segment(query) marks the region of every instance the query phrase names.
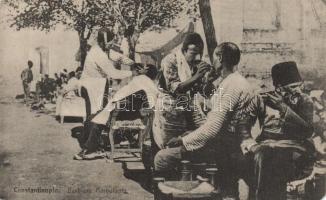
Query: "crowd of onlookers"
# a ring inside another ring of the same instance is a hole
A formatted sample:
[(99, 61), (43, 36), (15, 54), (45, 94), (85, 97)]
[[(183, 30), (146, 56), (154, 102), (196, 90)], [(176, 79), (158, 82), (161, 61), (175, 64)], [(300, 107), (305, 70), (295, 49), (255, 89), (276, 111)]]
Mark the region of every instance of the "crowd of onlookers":
[(68, 72), (68, 69), (64, 69), (59, 73), (54, 73), (53, 77), (49, 76), (49, 74), (42, 74), (40, 80), (36, 81), (35, 86), (35, 92), (30, 92), (30, 85), (33, 80), (33, 74), (31, 70), (33, 66), (32, 61), (28, 61), (28, 68), (24, 69), (21, 74), (21, 78), (23, 83), (24, 93), (24, 101), (27, 105), (31, 105), (35, 108), (43, 108), (45, 103), (55, 103), (59, 95), (61, 95), (69, 81), (73, 78), (79, 79), (82, 72), (82, 68), (78, 67), (75, 71)]

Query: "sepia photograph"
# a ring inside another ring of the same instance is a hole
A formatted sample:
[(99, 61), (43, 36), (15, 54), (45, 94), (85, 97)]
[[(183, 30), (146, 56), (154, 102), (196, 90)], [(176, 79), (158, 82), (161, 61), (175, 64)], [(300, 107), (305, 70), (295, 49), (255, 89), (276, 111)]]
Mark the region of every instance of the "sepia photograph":
[(0, 200), (326, 200), (326, 0), (0, 0)]

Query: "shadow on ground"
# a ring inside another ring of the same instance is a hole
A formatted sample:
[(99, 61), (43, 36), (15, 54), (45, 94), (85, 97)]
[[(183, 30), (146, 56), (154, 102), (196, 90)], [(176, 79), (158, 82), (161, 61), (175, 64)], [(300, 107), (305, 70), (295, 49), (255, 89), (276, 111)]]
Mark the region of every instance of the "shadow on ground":
[(82, 126), (78, 126), (71, 129), (71, 137), (75, 138), (75, 140), (76, 138), (81, 149), (82, 147), (82, 145), (84, 142), (83, 136), (84, 132), (84, 127)]
[(0, 168), (7, 167), (11, 164), (9, 162), (8, 160), (9, 154), (5, 152), (1, 152), (0, 155)]
[(150, 172), (148, 170), (142, 169), (134, 169), (129, 167), (129, 165), (133, 165), (135, 164), (139, 166), (140, 164), (142, 167), (142, 163), (136, 162), (127, 162), (121, 161), (122, 165), (123, 173), (126, 178), (131, 180), (137, 182), (142, 188), (151, 193), (154, 191), (152, 191), (151, 176), (152, 176)]
[[(9, 154), (5, 152), (1, 152), (0, 155), (0, 174), (5, 173), (6, 173), (6, 169), (4, 169), (10, 166), (10, 163), (8, 159), (9, 155)], [(0, 198), (1, 200), (4, 199), (2, 200), (8, 199), (7, 192), (6, 194), (5, 187), (1, 187), (0, 190)]]
[[(115, 161), (117, 163), (121, 163), (122, 165), (123, 173), (124, 177), (137, 183), (144, 189), (152, 194), (151, 179), (151, 173), (147, 170), (145, 170), (142, 162), (139, 162), (139, 158), (138, 160), (136, 155), (126, 154), (122, 153)], [(84, 127), (82, 126), (77, 126), (71, 129), (71, 137), (77, 139), (78, 143), (81, 148), (85, 142)], [(101, 137), (101, 143), (102, 148), (106, 150), (106, 151), (110, 151), (108, 136), (102, 134)], [(121, 139), (122, 138), (115, 138), (115, 143), (118, 143)]]

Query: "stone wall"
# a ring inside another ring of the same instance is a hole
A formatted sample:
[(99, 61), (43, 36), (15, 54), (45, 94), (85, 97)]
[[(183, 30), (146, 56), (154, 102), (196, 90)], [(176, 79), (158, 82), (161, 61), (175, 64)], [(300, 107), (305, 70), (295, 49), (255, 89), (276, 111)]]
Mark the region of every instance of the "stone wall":
[[(319, 19), (318, 13), (313, 7), (317, 5), (311, 3), (311, 1), (298, 0), (280, 1), (275, 1), (278, 5), (276, 10), (272, 9), (275, 15), (274, 26), (267, 28), (256, 26), (245, 26), (243, 32), (243, 36), (241, 44), (241, 48), (243, 53), (242, 60), (239, 67), (243, 70), (252, 72), (269, 71), (272, 65), (279, 62), (293, 60), (297, 62), (299, 67), (303, 74), (314, 74), (318, 76), (322, 75), (326, 75), (326, 29), (324, 25), (324, 22)], [(326, 10), (326, 4), (319, 4), (319, 6), (324, 6)], [(260, 17), (264, 16), (256, 16)]]

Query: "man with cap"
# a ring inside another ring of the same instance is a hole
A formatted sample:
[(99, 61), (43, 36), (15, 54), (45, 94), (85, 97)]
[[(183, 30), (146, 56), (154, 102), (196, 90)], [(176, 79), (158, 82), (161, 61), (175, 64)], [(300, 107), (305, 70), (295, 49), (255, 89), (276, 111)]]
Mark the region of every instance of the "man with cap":
[(258, 97), (256, 114), (259, 120), (262, 132), (255, 140), (249, 136), (242, 142), (241, 146), (245, 155), (244, 159), (239, 159), (238, 165), (241, 166), (240, 173), (250, 186), (250, 195), (253, 199), (262, 200), (286, 200), (286, 190), (287, 182), (296, 179), (302, 178), (310, 174), (313, 161), (314, 146), (309, 139), (313, 133), (313, 103), (309, 97), (301, 91), (302, 80), (295, 62), (284, 62), (272, 66), (272, 78), (275, 91), (265, 93)]

